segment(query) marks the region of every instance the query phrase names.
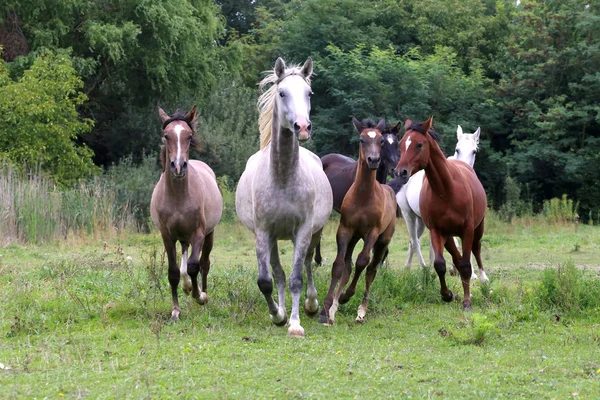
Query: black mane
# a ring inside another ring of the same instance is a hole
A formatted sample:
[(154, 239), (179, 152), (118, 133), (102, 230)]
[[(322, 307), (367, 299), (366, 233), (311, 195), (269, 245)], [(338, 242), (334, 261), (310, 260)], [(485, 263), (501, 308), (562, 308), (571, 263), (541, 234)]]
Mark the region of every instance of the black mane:
[(429, 133), (429, 134), (437, 143), (441, 142), (441, 135), (436, 131), (430, 128), (428, 132), (427, 131), (426, 133), (424, 128), (423, 123), (413, 123), (406, 129), (409, 130), (414, 130), (419, 132), (423, 134), (425, 134)]
[(186, 115), (179, 112), (177, 112), (171, 116), (167, 120), (163, 122), (162, 127), (163, 131), (165, 129), (167, 125), (174, 121), (181, 121), (186, 122), (190, 128), (195, 134), (197, 126), (197, 121), (195, 120), (190, 120), (190, 119), (186, 117)]
[(366, 128), (376, 128), (377, 124), (376, 122), (369, 118), (368, 118), (361, 120), (361, 125), (362, 125)]

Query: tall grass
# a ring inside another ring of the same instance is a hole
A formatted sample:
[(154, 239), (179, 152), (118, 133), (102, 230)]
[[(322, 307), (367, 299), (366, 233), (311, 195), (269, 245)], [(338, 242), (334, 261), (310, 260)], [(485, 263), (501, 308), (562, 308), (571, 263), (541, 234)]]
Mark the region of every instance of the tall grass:
[(98, 178), (70, 190), (61, 190), (42, 174), (36, 171), (22, 172), (7, 164), (2, 164), (0, 171), (0, 244), (5, 245), (12, 242), (39, 243), (65, 238), (69, 235), (98, 235), (125, 228), (134, 229), (135, 225), (129, 205), (117, 203), (115, 191)]

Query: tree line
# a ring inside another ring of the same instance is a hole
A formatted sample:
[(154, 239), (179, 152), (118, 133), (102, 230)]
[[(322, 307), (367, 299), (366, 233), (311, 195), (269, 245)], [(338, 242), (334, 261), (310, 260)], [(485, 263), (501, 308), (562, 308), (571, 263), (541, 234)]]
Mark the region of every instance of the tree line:
[(469, 133), (481, 126), (482, 134), (475, 168), (486, 189), (491, 206), (498, 209), (515, 196), (506, 193), (516, 187), (519, 199), (538, 209), (544, 200), (565, 194), (578, 202), (581, 218), (598, 218), (600, 203), (600, 4), (586, 0), (315, 0), (179, 0), (23, 1), (9, 0), (0, 4), (0, 157), (18, 164), (40, 163), (59, 185), (68, 187), (127, 157), (135, 163), (158, 150), (160, 126), (155, 109), (159, 105), (171, 112), (197, 104), (200, 112), (199, 132), (204, 146), (198, 156), (236, 183), (248, 157), (258, 149), (256, 104), (258, 81), (279, 55), (289, 62), (300, 62), (311, 56), (315, 61), (312, 104), (313, 139), (308, 146), (319, 155), (335, 152), (356, 156), (359, 140), (351, 125), (351, 117), (386, 117), (391, 124), (409, 118), (422, 121), (433, 115), (435, 128), (443, 135), (442, 149), (452, 154), (458, 123)]

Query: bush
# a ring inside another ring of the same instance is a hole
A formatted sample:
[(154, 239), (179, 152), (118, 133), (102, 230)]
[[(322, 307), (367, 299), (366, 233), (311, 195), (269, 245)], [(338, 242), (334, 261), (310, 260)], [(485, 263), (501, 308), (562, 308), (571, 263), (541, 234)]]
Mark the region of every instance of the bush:
[(573, 200), (567, 198), (567, 194), (563, 194), (562, 199), (554, 198), (550, 200), (544, 201), (543, 209), (542, 213), (547, 220), (552, 223), (566, 223), (575, 221), (577, 213), (578, 203), (574, 203)]

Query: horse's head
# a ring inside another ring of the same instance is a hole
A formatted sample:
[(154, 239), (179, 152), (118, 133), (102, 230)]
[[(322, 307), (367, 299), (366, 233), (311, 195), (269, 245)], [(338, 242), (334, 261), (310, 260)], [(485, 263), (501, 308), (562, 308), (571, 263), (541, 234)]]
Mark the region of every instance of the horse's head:
[(383, 133), (383, 138), (384, 140), (381, 153), (381, 158), (384, 165), (386, 174), (393, 175), (393, 172), (397, 165), (399, 161), (400, 157), (400, 153), (398, 143), (398, 135), (401, 124), (401, 121), (396, 125), (391, 125), (386, 128)]
[(457, 139), (458, 139), (455, 151), (453, 158), (464, 162), (468, 164), (473, 167), (475, 161), (476, 153), (478, 149), (478, 145), (480, 134), (480, 130), (479, 126), (473, 134), (463, 133), (462, 129), (460, 125), (458, 125), (457, 132)]
[(426, 167), (429, 163), (431, 146), (436, 144), (431, 139), (439, 140), (439, 135), (431, 129), (433, 123), (432, 116), (428, 120), (421, 123), (414, 123), (408, 118), (405, 123), (405, 133), (401, 140), (399, 145), (401, 156), (395, 171), (395, 175), (400, 177), (405, 184), (412, 174)]
[(160, 107), (158, 108), (159, 114), (163, 123), (163, 134), (161, 152), (161, 160), (164, 172), (169, 165), (170, 170), (174, 178), (182, 178), (186, 175), (189, 156), (189, 151), (191, 147), (196, 147), (197, 143), (194, 136), (197, 124), (196, 117), (196, 105), (186, 114), (175, 114), (171, 117), (163, 111)]
[(296, 68), (286, 69), (285, 63), (282, 58), (278, 58), (275, 65), (275, 73), (277, 77), (277, 86), (276, 105), (278, 112), (279, 121), (281, 126), (294, 133), (299, 141), (305, 141), (309, 139), (311, 135), (311, 123), (309, 118), (310, 110), (310, 95), (313, 93), (309, 84), (313, 66), (312, 59), (309, 57), (302, 67)]
[(381, 160), (382, 147), (384, 143), (384, 139), (382, 133), (385, 129), (385, 119), (381, 119), (376, 125), (372, 120), (366, 119), (360, 122), (355, 118), (353, 116), (352, 123), (360, 135), (360, 146), (359, 157), (367, 164), (370, 169), (374, 170), (378, 168)]

